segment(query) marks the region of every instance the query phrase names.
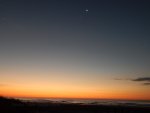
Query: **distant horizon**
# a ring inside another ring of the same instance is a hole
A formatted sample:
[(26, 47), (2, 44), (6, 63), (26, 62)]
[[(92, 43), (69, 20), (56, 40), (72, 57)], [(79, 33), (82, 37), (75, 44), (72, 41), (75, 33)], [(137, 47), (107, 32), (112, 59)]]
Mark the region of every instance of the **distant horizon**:
[(16, 97), (10, 96), (6, 96), (0, 95), (0, 97), (8, 98), (21, 99), (77, 99), (81, 100), (79, 99), (83, 100), (81, 99), (85, 100), (83, 99), (88, 100), (119, 100), (132, 101), (150, 101), (150, 99), (135, 99), (121, 98), (86, 98), (82, 97), (84, 98), (80, 98), (74, 97), (75, 98), (71, 97), (22, 97), (20, 96)]

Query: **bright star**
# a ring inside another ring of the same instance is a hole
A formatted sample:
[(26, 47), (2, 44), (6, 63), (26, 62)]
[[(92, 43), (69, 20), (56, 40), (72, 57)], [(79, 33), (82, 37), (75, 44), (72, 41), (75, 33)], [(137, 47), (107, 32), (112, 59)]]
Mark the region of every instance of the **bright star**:
[(90, 10), (87, 9), (84, 11), (88, 12)]

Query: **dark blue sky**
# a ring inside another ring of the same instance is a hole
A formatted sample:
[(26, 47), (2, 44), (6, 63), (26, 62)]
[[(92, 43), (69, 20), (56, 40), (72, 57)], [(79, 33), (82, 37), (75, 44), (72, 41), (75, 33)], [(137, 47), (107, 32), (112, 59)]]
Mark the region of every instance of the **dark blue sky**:
[[(82, 72), (77, 77), (83, 73), (97, 73), (94, 75), (89, 75), (88, 79), (94, 78), (93, 80), (99, 79), (99, 77), (105, 78), (104, 76), (108, 75), (108, 78), (124, 78), (145, 77), (150, 77), (150, 73), (149, 69), (150, 65), (150, 2), (149, 0), (0, 0), (0, 61), (1, 67), (15, 67), (27, 70), (27, 68), (40, 70), (44, 69), (47, 73), (50, 69), (59, 70), (74, 71), (71, 73)], [(82, 78), (86, 78), (86, 74), (84, 74)], [(73, 77), (75, 75), (69, 75)]]

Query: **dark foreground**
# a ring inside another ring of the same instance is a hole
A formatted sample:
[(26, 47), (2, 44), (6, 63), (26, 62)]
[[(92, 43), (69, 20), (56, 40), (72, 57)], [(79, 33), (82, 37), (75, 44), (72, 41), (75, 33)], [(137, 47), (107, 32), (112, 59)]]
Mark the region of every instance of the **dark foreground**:
[(9, 99), (1, 97), (0, 98), (0, 113), (150, 113), (150, 107), (134, 106), (117, 106), (111, 105), (113, 106), (99, 105), (90, 105), (72, 104), (53, 103), (47, 102), (47, 103), (29, 102), (23, 102), (19, 100), (13, 99)]

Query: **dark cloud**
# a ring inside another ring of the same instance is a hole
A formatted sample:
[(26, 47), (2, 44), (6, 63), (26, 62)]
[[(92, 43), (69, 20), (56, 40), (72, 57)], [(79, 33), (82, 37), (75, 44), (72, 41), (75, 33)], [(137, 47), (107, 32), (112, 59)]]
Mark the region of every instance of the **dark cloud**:
[(150, 85), (150, 77), (138, 77), (140, 78), (131, 79), (131, 81), (138, 82), (142, 82), (142, 85)]
[(143, 82), (141, 81), (146, 82), (150, 82), (150, 77), (138, 77), (140, 78), (132, 79), (132, 81), (136, 81)]
[(150, 85), (150, 83), (143, 83), (143, 85)]
[(137, 77), (139, 78), (129, 79), (122, 79), (118, 78), (114, 80), (127, 80), (135, 82), (142, 82), (142, 85), (150, 85), (150, 77)]
[(131, 81), (136, 82), (142, 82), (142, 85), (150, 85), (150, 77), (138, 77), (140, 78), (131, 79)]

